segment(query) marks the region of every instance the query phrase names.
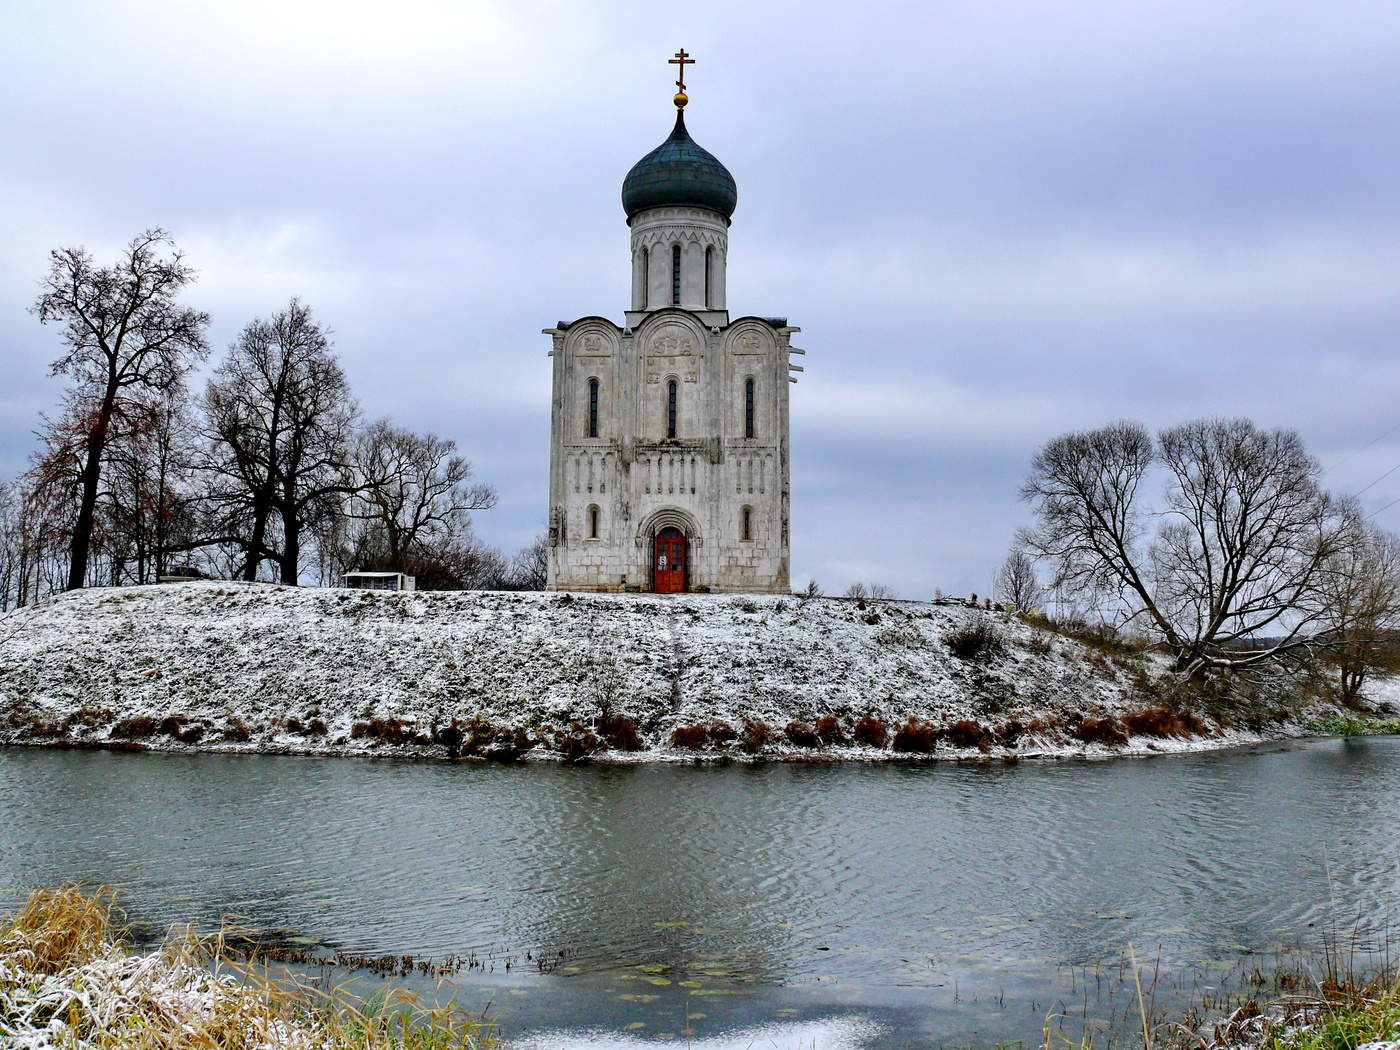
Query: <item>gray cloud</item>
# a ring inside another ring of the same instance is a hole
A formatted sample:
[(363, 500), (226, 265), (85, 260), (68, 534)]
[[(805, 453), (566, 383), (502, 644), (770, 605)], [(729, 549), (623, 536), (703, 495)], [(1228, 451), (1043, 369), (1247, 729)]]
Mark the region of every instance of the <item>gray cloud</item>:
[[(147, 225), (168, 225), (202, 273), (191, 299), (212, 312), (220, 349), (246, 321), (300, 294), (328, 321), (367, 412), (454, 436), (504, 498), (477, 522), (484, 536), (509, 548), (525, 543), (545, 517), (549, 375), (543, 326), (585, 314), (620, 316), (628, 289), (626, 229), (616, 195), (624, 172), (670, 129), (668, 54), (682, 43), (695, 54), (690, 130), (736, 173), (741, 195), (732, 236), (730, 304), (739, 312), (786, 315), (801, 326), (808, 370), (793, 391), (794, 573), (838, 588), (857, 576), (885, 580), (916, 596), (938, 587), (983, 592), (1023, 512), (1014, 494), (1032, 451), (1055, 432), (1127, 415), (1156, 425), (1205, 414), (1243, 414), (1300, 429), (1338, 487), (1355, 491), (1400, 461), (1400, 431), (1374, 442), (1397, 418), (1400, 245), (1400, 83), (1393, 77), (1400, 13), (1391, 3), (1188, 2), (707, 5), (669, 10), (647, 4), (285, 1), (187, 5), (132, 2), (11, 5), (0, 53), (13, 89), (0, 96), (0, 129), (9, 148), (0, 175), (0, 337), (6, 352), (0, 403), (0, 474), (22, 469), (36, 415), (58, 392), (45, 373), (58, 345), (25, 311), (51, 246), (83, 242), (101, 256)], [(1400, 472), (1364, 493), (1371, 510), (1400, 496)], [(1400, 528), (1400, 505), (1377, 518)]]

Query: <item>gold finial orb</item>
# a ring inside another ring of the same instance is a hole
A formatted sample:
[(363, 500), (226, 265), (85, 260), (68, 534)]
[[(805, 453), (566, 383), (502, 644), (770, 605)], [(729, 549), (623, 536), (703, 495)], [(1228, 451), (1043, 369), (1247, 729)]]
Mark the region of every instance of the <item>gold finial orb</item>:
[(675, 105), (678, 109), (682, 109), (688, 104), (688, 96), (683, 92), (678, 92), (673, 99)]

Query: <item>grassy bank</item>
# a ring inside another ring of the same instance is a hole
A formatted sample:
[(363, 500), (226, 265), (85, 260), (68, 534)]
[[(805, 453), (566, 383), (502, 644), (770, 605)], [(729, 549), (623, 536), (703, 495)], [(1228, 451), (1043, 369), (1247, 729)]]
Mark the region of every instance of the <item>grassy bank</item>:
[(1324, 735), (1348, 737), (1374, 735), (1400, 734), (1400, 719), (1370, 719), (1353, 717), (1339, 714), (1334, 714), (1318, 718), (1308, 723), (1307, 728), (1310, 732)]
[(176, 930), (155, 953), (135, 953), (125, 941), (111, 891), (84, 892), (74, 887), (35, 891), (16, 915), (0, 922), (0, 1045), (37, 1050), (283, 1050), (487, 1050), (496, 1045), (487, 1025), (450, 1008), (429, 1007), (404, 992), (366, 1001), (340, 989), (325, 991), (282, 974), (274, 982), (264, 970), (233, 957), (220, 937), (203, 938)]

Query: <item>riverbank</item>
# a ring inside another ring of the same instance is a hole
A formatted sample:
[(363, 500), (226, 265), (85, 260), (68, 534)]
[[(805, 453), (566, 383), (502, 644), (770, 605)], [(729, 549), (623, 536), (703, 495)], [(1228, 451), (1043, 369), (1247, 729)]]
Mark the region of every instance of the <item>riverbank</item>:
[(276, 984), (259, 968), (231, 955), (220, 937), (204, 939), (174, 929), (159, 951), (136, 953), (125, 942), (112, 907), (113, 894), (105, 889), (90, 893), (67, 887), (33, 892), (17, 915), (0, 921), (0, 1033), (5, 1045), (32, 1050), (152, 1050), (185, 1047), (213, 1050), (487, 1050), (496, 1045), (488, 1025), (446, 1008), (426, 1008), (405, 993), (366, 1002), (341, 991), (323, 992), (284, 973)]
[(1166, 662), (1153, 654), (1061, 635), (1010, 614), (926, 603), (775, 596), (678, 596), (479, 592), (388, 593), (219, 582), (78, 591), (11, 614), (0, 624), (0, 742), (38, 746), (515, 759), (544, 757), (624, 762), (736, 757), (813, 760), (927, 757), (1052, 757), (1173, 752), (1236, 746), (1305, 732), (1310, 721), (1334, 712), (1320, 701), (1275, 695), (1227, 712), (1169, 706)]

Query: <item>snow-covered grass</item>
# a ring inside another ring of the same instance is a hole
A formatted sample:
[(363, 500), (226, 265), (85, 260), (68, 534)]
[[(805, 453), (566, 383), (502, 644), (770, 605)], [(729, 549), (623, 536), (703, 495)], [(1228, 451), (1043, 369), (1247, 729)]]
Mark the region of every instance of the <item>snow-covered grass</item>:
[[(614, 760), (694, 757), (670, 745), (677, 729), (708, 727), (704, 752), (818, 757), (889, 757), (900, 746), (947, 756), (1105, 754), (1224, 747), (1281, 733), (1318, 709), (1239, 730), (1210, 719), (1121, 742), (1122, 717), (1160, 706), (1165, 666), (1155, 655), (1098, 649), (1003, 613), (911, 602), (782, 596), (626, 595), (484, 592), (389, 593), (218, 582), (78, 591), (11, 615), (0, 632), (0, 740), (73, 746), (383, 754), (590, 754), (611, 743), (634, 751), (608, 750)], [(885, 748), (844, 742), (862, 717), (886, 731)], [(815, 749), (793, 742), (825, 716), (829, 742)]]
[(159, 951), (143, 954), (128, 951), (113, 920), (111, 891), (85, 893), (75, 887), (35, 891), (18, 914), (0, 922), (0, 1045), (21, 1050), (167, 1050), (186, 1047), (217, 1050), (486, 1050), (495, 1043), (483, 1025), (448, 1008), (427, 1008), (407, 995), (367, 1003), (342, 993), (323, 993), (284, 975), (279, 981), (224, 954), (219, 937), (201, 940), (188, 933), (175, 933)]

